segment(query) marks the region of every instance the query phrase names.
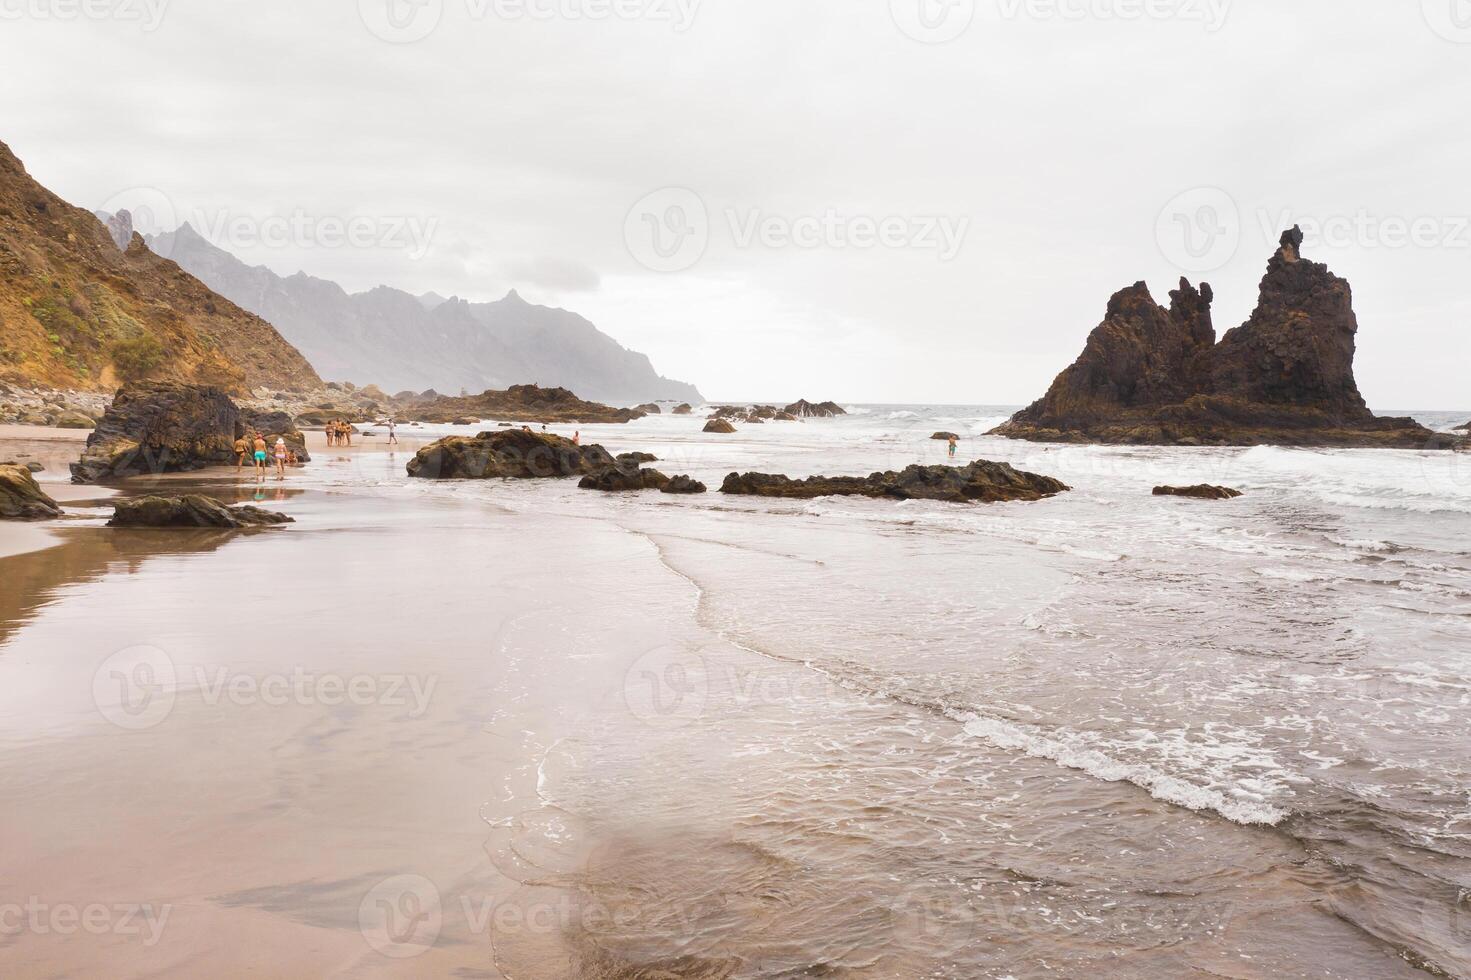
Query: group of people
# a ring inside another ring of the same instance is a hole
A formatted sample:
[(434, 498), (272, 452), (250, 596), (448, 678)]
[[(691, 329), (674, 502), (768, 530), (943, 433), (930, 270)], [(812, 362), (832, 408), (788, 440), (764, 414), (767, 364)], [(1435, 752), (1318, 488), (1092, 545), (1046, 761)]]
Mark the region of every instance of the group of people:
[(278, 435), (273, 446), (269, 444), (265, 435), (257, 431), (250, 431), (235, 440), (234, 449), (237, 461), (237, 474), (243, 471), (243, 465), (248, 457), (253, 463), (257, 482), (263, 482), (273, 457), (277, 479), (284, 479), (286, 466), (299, 464), (294, 449), (287, 445), (283, 437)]
[(335, 419), (326, 423), (325, 432), (328, 446), (342, 446), (351, 447), (354, 428), (349, 422), (341, 419)]

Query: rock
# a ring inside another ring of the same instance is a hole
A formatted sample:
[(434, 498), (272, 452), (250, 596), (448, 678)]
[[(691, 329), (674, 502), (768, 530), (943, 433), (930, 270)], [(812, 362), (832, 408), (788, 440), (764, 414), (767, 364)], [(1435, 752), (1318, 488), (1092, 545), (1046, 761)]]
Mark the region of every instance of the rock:
[(32, 461), (24, 464), (28, 471), (34, 474), (45, 471), (44, 465), (38, 462)]
[(1461, 425), (1453, 427), (1453, 431), (1471, 431), (1471, 422)]
[(647, 415), (662, 415), (662, 410), (656, 403), (647, 403), (636, 407), (635, 411), (639, 411)]
[(697, 481), (686, 475), (679, 475), (670, 479), (666, 485), (661, 488), (661, 492), (667, 494), (701, 494), (706, 493), (708, 488), (701, 482)]
[(782, 421), (791, 422), (800, 421), (796, 416), (785, 411), (778, 411), (774, 417), (774, 421)]
[(1033, 501), (1067, 491), (1069, 487), (1052, 478), (1016, 470), (1009, 464), (980, 460), (963, 467), (935, 466), (910, 466), (902, 472), (883, 472), (864, 477), (815, 477), (804, 480), (792, 480), (785, 476), (756, 473), (729, 474), (721, 488), (720, 493), (796, 499), (853, 495), (903, 500), (916, 499), (962, 502)]
[(644, 463), (658, 462), (658, 457), (652, 454), (645, 452), (632, 452), (630, 453), (619, 454), (616, 458), (617, 463), (623, 465), (638, 465)]
[(59, 428), (76, 430), (91, 429), (96, 428), (96, 422), (91, 418), (76, 412), (65, 412), (57, 417), (54, 424)]
[(687, 416), (693, 414), (693, 407), (689, 404), (685, 403), (680, 405), (673, 409), (672, 414), (678, 416)]
[(55, 417), (39, 412), (24, 412), (17, 419), (17, 424), (39, 426), (50, 426), (53, 422)]
[(246, 435), (250, 432), (259, 432), (265, 436), (269, 447), (273, 447), (278, 436), (283, 440), (299, 462), (310, 462), (311, 458), (307, 449), (305, 436), (297, 427), (290, 415), (283, 411), (260, 411), (244, 408), (241, 412), (240, 424), (237, 428), (237, 437)]
[(722, 418), (713, 418), (708, 421), (703, 430), (705, 433), (726, 434), (731, 434), (737, 431), (734, 425)]
[(1202, 484), (1197, 486), (1185, 487), (1160, 486), (1153, 489), (1153, 496), (1173, 496), (1212, 500), (1219, 500), (1232, 499), (1244, 495), (1239, 491), (1230, 488)]
[(71, 466), (73, 483), (84, 483), (139, 474), (194, 470), (208, 465), (233, 463), (233, 443), (240, 429), (241, 412), (221, 388), (169, 382), (144, 382), (123, 387), (89, 438), (82, 459)]
[(941, 441), (959, 440), (961, 438), (958, 434), (949, 432), (936, 432), (931, 438), (932, 440)]
[(1245, 324), (1230, 331), (1217, 343), (1211, 318), (1212, 288), (1204, 283), (1198, 289), (1182, 278), (1167, 310), (1155, 303), (1142, 281), (1114, 295), (1077, 361), (1059, 375), (1045, 396), (993, 432), (998, 435), (1039, 441), (1190, 445), (1282, 445), (1452, 448), (1457, 438), (1434, 433), (1410, 419), (1376, 418), (1367, 408), (1352, 374), (1357, 325), (1349, 284), (1320, 264), (1301, 258), (1302, 232), (1296, 228), (1285, 233), (1260, 285), (1257, 307)]
[(519, 385), (503, 391), (489, 390), (479, 395), (451, 398), (436, 396), (430, 399), (428, 391), (420, 400), (399, 411), (401, 419), (442, 424), (461, 417), (494, 418), (517, 422), (560, 423), (626, 423), (645, 416), (637, 409), (612, 408), (606, 405), (585, 401), (564, 388), (543, 388), (536, 385)]
[(178, 497), (149, 496), (137, 498), (124, 498), (116, 501), (114, 517), (107, 524), (111, 527), (192, 528), (240, 528), (294, 523), (294, 518), (247, 505), (228, 507), (211, 498), (199, 495), (186, 495)]
[(452, 422), (453, 425), (462, 426), (471, 426), (480, 424), (480, 418), (463, 416), (456, 419)]
[(131, 241), (134, 231), (133, 221), (130, 211), (125, 208), (115, 213), (106, 217), (105, 221), (109, 234), (117, 248), (122, 251), (126, 252)]
[(585, 477), (579, 483), (579, 488), (609, 492), (625, 492), (655, 489), (662, 490), (670, 484), (670, 478), (657, 470), (641, 469), (635, 465), (611, 465)]
[(787, 414), (799, 418), (827, 418), (846, 415), (846, 411), (835, 403), (830, 401), (817, 404), (812, 404), (804, 399), (787, 406), (783, 411)]
[(61, 515), (60, 505), (40, 488), (28, 467), (12, 463), (2, 463), (0, 467), (0, 520), (33, 520), (53, 518)]
[(559, 436), (522, 429), (506, 429), (481, 433), (474, 437), (449, 437), (422, 448), (408, 464), (407, 471), (410, 477), (429, 479), (554, 478), (596, 473), (614, 464), (612, 456), (600, 445), (581, 446)]

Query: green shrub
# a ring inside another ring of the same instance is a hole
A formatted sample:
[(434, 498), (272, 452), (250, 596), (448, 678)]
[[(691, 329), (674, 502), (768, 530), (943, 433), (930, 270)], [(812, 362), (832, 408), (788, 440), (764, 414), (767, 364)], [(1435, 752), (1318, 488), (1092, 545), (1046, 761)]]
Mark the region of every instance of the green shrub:
[(143, 334), (134, 338), (121, 341), (114, 344), (111, 350), (111, 359), (121, 377), (127, 381), (141, 380), (153, 372), (164, 361), (164, 351), (157, 338), (150, 334)]

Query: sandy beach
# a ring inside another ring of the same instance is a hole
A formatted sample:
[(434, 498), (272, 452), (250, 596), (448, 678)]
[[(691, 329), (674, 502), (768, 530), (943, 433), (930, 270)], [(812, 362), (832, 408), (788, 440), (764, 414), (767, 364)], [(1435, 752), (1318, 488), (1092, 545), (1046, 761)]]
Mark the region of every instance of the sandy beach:
[[(0, 805), (0, 973), (9, 976), (857, 977), (1416, 977), (1425, 963), (1358, 924), (1376, 915), (1383, 937), (1411, 923), (1443, 958), (1465, 927), (1454, 907), (1402, 880), (1345, 871), (1345, 838), (1315, 815), (1327, 786), (1317, 765), (1236, 732), (1273, 727), (1235, 712), (1285, 715), (1306, 682), (1332, 684), (1335, 665), (1192, 655), (1190, 683), (1175, 660), (1206, 648), (1195, 628), (1140, 586), (1175, 558), (1176, 519), (1230, 525), (1282, 519), (1266, 489), (1270, 468), (1235, 454), (1131, 456), (1025, 448), (1015, 462), (1060, 474), (1079, 487), (1071, 499), (970, 509), (873, 501), (767, 502), (589, 494), (567, 482), (427, 484), (402, 477), (413, 446), (434, 433), (408, 433), (401, 452), (373, 440), (330, 450), (311, 432), (313, 463), (261, 488), (226, 469), (132, 481), (112, 490), (68, 487), (48, 461), (46, 489), (68, 498), (69, 518), (41, 526), (0, 525)], [(733, 442), (700, 436), (697, 420), (655, 420), (586, 434), (618, 450), (645, 446), (704, 480), (757, 460), (790, 472), (857, 468), (856, 446), (885, 463), (945, 452), (927, 440), (934, 418), (749, 429)], [(297, 519), (288, 527), (241, 533), (105, 529), (109, 495), (166, 490), (254, 502)], [(1238, 644), (1267, 636), (1306, 602), (1324, 619), (1360, 614), (1303, 575), (1271, 594), (1237, 590), (1246, 570), (1192, 581), (1196, 601), (1235, 621)], [(1147, 524), (1113, 525), (1159, 473), (1211, 460), (1258, 494), (1250, 512), (1154, 507)], [(1321, 700), (1322, 734), (1291, 736), (1318, 760), (1347, 729), (1358, 703)], [(77, 446), (34, 432), (0, 441), (0, 452), (67, 453)], [(1375, 752), (1457, 751), (1421, 724), (1422, 743)], [(1129, 716), (1154, 739), (1136, 739), (1107, 719)], [(1176, 712), (1216, 717), (1193, 732)], [(1256, 693), (1228, 707), (1227, 694), (1250, 682)], [(1365, 853), (1390, 845), (1359, 828)], [(1136, 558), (1109, 553), (1125, 535)]]

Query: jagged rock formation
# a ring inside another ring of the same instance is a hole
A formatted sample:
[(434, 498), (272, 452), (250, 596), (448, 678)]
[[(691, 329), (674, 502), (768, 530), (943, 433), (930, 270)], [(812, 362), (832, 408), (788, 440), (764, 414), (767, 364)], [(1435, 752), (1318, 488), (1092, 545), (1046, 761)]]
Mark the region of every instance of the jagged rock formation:
[(1210, 500), (1220, 500), (1233, 499), (1244, 495), (1239, 491), (1226, 487), (1202, 484), (1188, 487), (1159, 486), (1154, 488), (1153, 495), (1158, 496), (1174, 496)]
[(1245, 324), (1230, 331), (1217, 344), (1211, 317), (1212, 290), (1207, 283), (1197, 289), (1182, 278), (1167, 310), (1155, 303), (1143, 282), (1116, 293), (1077, 361), (1059, 375), (1045, 396), (993, 432), (998, 435), (1042, 441), (1193, 445), (1283, 445), (1447, 448), (1456, 441), (1407, 419), (1377, 418), (1367, 408), (1352, 374), (1357, 326), (1349, 284), (1320, 264), (1301, 257), (1302, 233), (1296, 228), (1285, 233), (1262, 281), (1257, 307)]
[(139, 236), (130, 234), (120, 249), (112, 234), (130, 230), (120, 216), (111, 230), (88, 211), (70, 205), (32, 179), (8, 147), (0, 143), (0, 379), (32, 388), (109, 391), (128, 380), (151, 378), (214, 384), (236, 393), (260, 384), (284, 388), (313, 387), (322, 383), (310, 365), (270, 324), (232, 304), (172, 263), (150, 251)]
[(93, 483), (104, 479), (151, 473), (194, 470), (209, 465), (220, 465), (233, 462), (233, 443), (241, 429), (241, 413), (223, 389), (211, 386), (198, 386), (169, 382), (150, 382), (125, 387), (116, 396), (110, 408), (89, 437), (81, 460), (71, 465), (73, 483)]
[(441, 424), (452, 423), (458, 418), (493, 419), (518, 422), (555, 423), (624, 423), (643, 417), (643, 412), (634, 409), (616, 408), (584, 400), (564, 388), (544, 388), (534, 385), (518, 385), (503, 391), (490, 390), (476, 396), (423, 398), (401, 405), (396, 412), (400, 419)]
[(107, 525), (111, 527), (183, 528), (243, 528), (293, 523), (294, 519), (286, 515), (247, 505), (228, 507), (211, 498), (199, 495), (185, 495), (178, 497), (147, 496), (139, 498), (123, 498), (116, 502), (114, 515)]
[(815, 404), (809, 402), (804, 399), (787, 406), (783, 411), (787, 414), (799, 418), (829, 418), (848, 414), (843, 408), (831, 401)]
[(374, 382), (389, 390), (435, 388), (476, 391), (525, 383), (567, 387), (596, 400), (625, 405), (655, 399), (699, 402), (701, 398), (694, 386), (660, 377), (646, 355), (627, 350), (577, 313), (530, 304), (513, 291), (497, 302), (477, 303), (427, 294), (420, 297), (386, 286), (351, 295), (335, 283), (299, 273), (285, 278), (262, 266), (250, 266), (217, 247), (186, 223), (173, 233), (150, 237), (148, 244), (239, 305), (272, 323), (311, 360), (324, 376), (341, 381)]
[(255, 431), (264, 435), (268, 444), (273, 447), (278, 437), (282, 439), (295, 456), (298, 462), (310, 462), (311, 458), (306, 446), (305, 436), (298, 428), (288, 413), (281, 411), (263, 411), (242, 407), (238, 434), (243, 436)]
[(594, 474), (614, 465), (614, 458), (600, 445), (580, 446), (563, 437), (521, 429), (507, 429), (481, 433), (474, 437), (449, 437), (425, 447), (407, 465), (408, 476), (416, 478), (429, 479), (555, 478)]
[(1016, 470), (1009, 464), (980, 460), (963, 467), (913, 465), (900, 472), (879, 472), (866, 477), (814, 477), (804, 480), (792, 480), (785, 476), (756, 473), (729, 474), (721, 488), (720, 493), (798, 499), (852, 495), (902, 500), (919, 499), (962, 503), (966, 502), (1033, 501), (1068, 491), (1069, 487), (1053, 478)]
[(61, 510), (57, 502), (44, 492), (32, 475), (31, 469), (27, 466), (11, 462), (0, 463), (0, 520), (35, 520), (53, 518), (61, 515)]

